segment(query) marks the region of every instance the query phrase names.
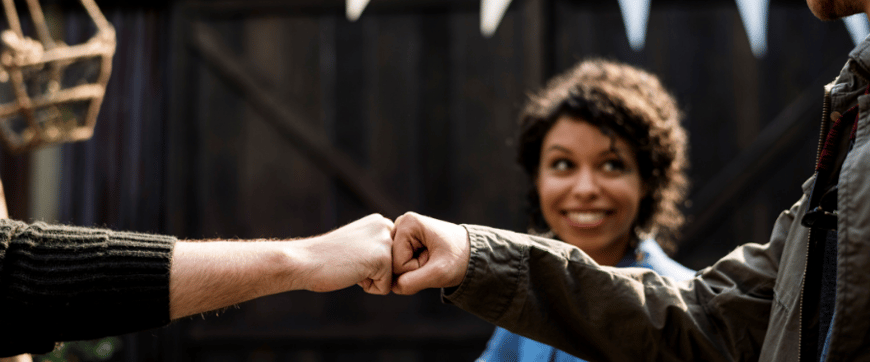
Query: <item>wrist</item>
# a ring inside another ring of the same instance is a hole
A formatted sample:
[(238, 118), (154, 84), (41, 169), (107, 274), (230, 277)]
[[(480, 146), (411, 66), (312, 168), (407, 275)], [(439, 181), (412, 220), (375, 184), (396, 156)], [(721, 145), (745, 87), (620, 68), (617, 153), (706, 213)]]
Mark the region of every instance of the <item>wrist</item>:
[(469, 267), (471, 250), (469, 230), (463, 225), (453, 224), (454, 228), (454, 232), (459, 250), (458, 264), (455, 269), (457, 271), (451, 287), (457, 287), (464, 281)]
[(280, 255), (281, 257), (277, 259), (277, 271), (275, 274), (275, 282), (283, 286), (280, 292), (300, 290), (310, 290), (307, 279), (310, 275), (311, 266), (308, 266), (311, 262), (310, 252), (307, 245), (313, 239), (318, 239), (318, 237), (307, 239), (281, 242)]

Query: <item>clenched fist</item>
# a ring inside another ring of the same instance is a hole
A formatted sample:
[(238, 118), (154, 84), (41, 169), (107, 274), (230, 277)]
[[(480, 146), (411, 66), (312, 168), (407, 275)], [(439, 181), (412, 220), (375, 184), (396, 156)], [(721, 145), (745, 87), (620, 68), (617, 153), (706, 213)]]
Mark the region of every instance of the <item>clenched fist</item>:
[(461, 226), (410, 212), (400, 217), (396, 220), (392, 234), (392, 268), (397, 277), (392, 289), (393, 293), (409, 295), (427, 288), (440, 288), (457, 286), (461, 283), (467, 271), (470, 252), (467, 230)]
[(391, 253), (393, 222), (378, 214), (372, 214), (319, 237), (294, 242), (301, 252), (305, 254), (300, 260), (305, 260), (303, 283), (302, 289), (318, 292), (335, 291), (358, 283), (367, 293), (384, 295), (390, 293), (392, 281), (392, 264)]

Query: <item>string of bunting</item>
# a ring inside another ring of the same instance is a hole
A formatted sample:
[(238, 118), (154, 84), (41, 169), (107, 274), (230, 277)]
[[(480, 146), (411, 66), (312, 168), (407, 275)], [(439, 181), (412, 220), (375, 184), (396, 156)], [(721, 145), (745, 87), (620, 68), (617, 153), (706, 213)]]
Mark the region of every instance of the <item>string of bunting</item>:
[[(764, 57), (767, 50), (767, 28), (769, 5), (769, 0), (735, 0), (753, 53), (758, 58)], [(646, 32), (651, 4), (651, 0), (618, 0), (629, 44), (633, 50), (640, 51), (644, 48)], [(481, 0), (480, 23), (480, 32), (485, 37), (491, 37), (497, 29), (511, 3), (511, 0)], [(842, 19), (854, 43), (858, 43), (870, 33), (870, 26), (866, 16), (862, 13)], [(347, 18), (351, 21), (357, 21), (370, 0), (346, 0), (346, 10)]]

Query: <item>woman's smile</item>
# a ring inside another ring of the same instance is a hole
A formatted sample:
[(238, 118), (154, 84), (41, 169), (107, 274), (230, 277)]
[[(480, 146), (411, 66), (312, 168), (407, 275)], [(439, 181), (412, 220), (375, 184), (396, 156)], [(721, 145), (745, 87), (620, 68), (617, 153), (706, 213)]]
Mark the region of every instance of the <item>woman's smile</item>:
[(606, 211), (593, 211), (567, 211), (563, 213), (570, 223), (574, 226), (580, 228), (593, 228), (602, 224), (605, 218), (610, 213)]

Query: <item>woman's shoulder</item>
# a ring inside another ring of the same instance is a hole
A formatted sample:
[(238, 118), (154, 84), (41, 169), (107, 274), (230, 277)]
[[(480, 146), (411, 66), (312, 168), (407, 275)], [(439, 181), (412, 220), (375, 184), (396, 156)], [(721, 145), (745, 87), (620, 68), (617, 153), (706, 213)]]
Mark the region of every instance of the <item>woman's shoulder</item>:
[(696, 272), (688, 268), (667, 256), (655, 240), (651, 239), (645, 239), (638, 246), (638, 252), (642, 254), (640, 260), (633, 266), (649, 268), (664, 276), (679, 280), (684, 280), (693, 278)]

